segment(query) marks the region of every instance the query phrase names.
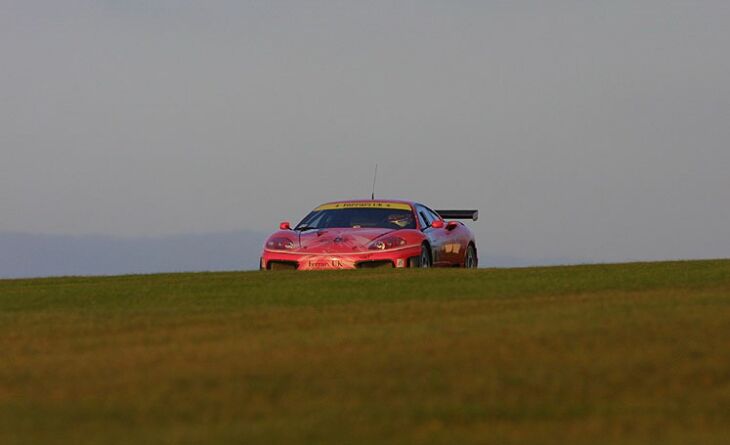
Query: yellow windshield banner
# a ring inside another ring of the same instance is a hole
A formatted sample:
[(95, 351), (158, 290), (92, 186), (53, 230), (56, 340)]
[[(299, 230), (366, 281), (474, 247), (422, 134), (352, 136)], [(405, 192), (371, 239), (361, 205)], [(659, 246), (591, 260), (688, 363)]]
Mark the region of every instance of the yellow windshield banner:
[(350, 202), (326, 204), (322, 205), (315, 209), (315, 211), (344, 209), (361, 208), (373, 208), (388, 209), (405, 210), (410, 211), (411, 209), (410, 205), (403, 203), (376, 201), (366, 201), (362, 202)]

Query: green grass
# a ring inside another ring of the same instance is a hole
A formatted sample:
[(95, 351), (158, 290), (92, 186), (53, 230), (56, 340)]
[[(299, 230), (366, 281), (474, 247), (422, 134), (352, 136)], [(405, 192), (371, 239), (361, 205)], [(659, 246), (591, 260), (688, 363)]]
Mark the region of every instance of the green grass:
[(0, 281), (0, 444), (302, 444), (525, 444), (649, 444), (726, 443), (730, 435), (730, 261), (701, 261), (500, 270), (362, 271), (331, 273), (218, 273)]

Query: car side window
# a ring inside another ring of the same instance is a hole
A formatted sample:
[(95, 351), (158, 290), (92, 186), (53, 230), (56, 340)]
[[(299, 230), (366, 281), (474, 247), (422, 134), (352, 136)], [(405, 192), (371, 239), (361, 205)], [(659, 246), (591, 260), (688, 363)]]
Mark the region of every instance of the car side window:
[(420, 206), (416, 206), (417, 213), (422, 230), (431, 226), (432, 220), (429, 216), (427, 210), (423, 207), (419, 205)]
[(428, 213), (431, 219), (431, 223), (434, 221), (443, 219), (436, 213), (436, 212), (428, 208), (426, 208), (426, 210)]

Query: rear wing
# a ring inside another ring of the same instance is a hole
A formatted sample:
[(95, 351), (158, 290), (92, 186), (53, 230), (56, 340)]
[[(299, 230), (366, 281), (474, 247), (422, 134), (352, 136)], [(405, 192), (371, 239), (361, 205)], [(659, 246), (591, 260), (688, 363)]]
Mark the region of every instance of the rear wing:
[(436, 210), (436, 213), (444, 219), (470, 219), (474, 221), (478, 221), (478, 210)]

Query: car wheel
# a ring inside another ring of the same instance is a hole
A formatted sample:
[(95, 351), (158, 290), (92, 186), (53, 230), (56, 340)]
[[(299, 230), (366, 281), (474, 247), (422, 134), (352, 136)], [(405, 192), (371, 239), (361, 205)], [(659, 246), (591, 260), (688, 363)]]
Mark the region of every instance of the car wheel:
[(421, 252), (419, 260), (419, 267), (424, 268), (430, 268), (431, 266), (431, 257), (430, 250), (426, 244), (422, 245)]
[(465, 256), (465, 260), (464, 265), (465, 268), (476, 268), (477, 266), (477, 259), (476, 252), (474, 246), (470, 244), (467, 249)]

